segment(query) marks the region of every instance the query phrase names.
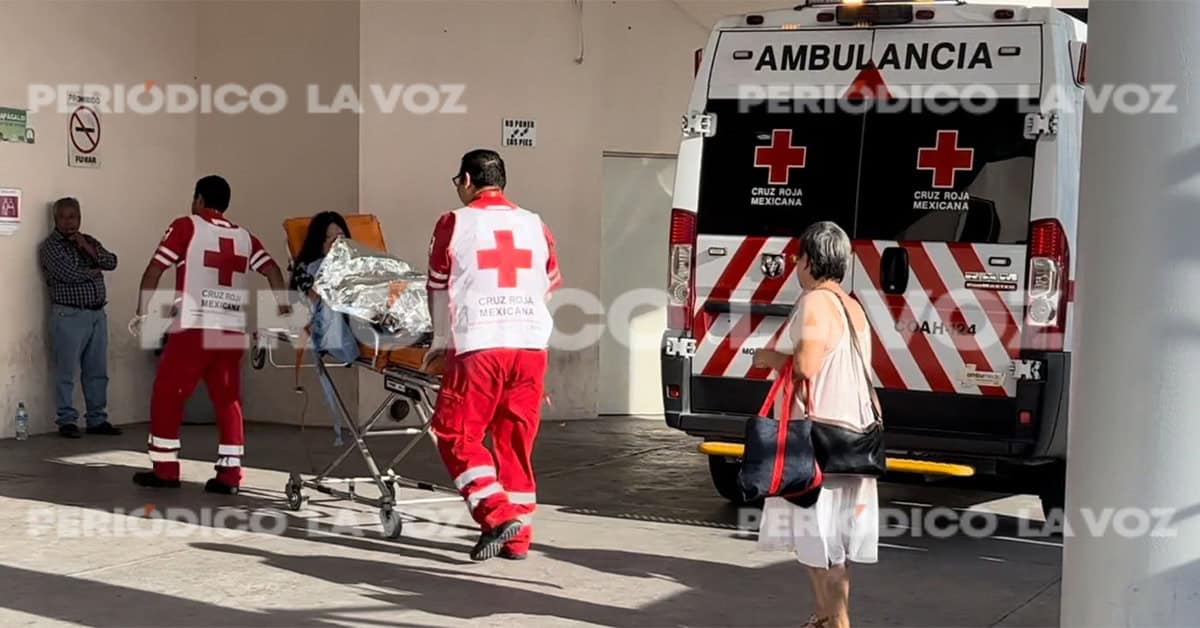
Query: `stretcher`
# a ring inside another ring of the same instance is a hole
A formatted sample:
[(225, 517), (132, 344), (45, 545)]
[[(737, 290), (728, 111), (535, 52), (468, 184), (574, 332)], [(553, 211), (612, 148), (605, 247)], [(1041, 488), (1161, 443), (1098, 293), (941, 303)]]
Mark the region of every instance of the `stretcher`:
[[(365, 325), (356, 326), (360, 357), (352, 363), (327, 364), (325, 356), (313, 351), (310, 365), (303, 361), (309, 339), (307, 334), (294, 330), (272, 328), (259, 330), (253, 339), (252, 368), (262, 369), (269, 363), (272, 367), (297, 369), (297, 390), (302, 392), (298, 374), (300, 368), (314, 368), (323, 386), (332, 391), (335, 419), (350, 430), (350, 441), (339, 455), (322, 470), (307, 478), (300, 472), (291, 473), (285, 487), (286, 502), (292, 510), (300, 510), (308, 500), (303, 491), (310, 489), (332, 497), (367, 504), (377, 508), (385, 537), (397, 538), (402, 534), (403, 517), (399, 507), (417, 500), (399, 501), (399, 488), (406, 488), (459, 494), (454, 489), (405, 477), (393, 469), (426, 438), (436, 442), (431, 429), (432, 414), (440, 384), (442, 364), (435, 362), (426, 371), (421, 368), (428, 346), (391, 347), (386, 336)], [(365, 368), (382, 374), (388, 395), (372, 414), (362, 420), (355, 420), (348, 411), (329, 370), (334, 366)], [(378, 218), (368, 214), (345, 215), (352, 239), (364, 245), (386, 253), (386, 245)], [(368, 438), (411, 436), (410, 440), (387, 464), (379, 464), (367, 446)], [(284, 224), (290, 260), (289, 271), (303, 244), (311, 218), (289, 218)], [(340, 477), (333, 474), (357, 450), (367, 467), (369, 477)], [(386, 415), (398, 422), (414, 414), (420, 423), (414, 427), (380, 429), (377, 425)], [(295, 363), (281, 364), (275, 360), (275, 349), (282, 341), (295, 351)], [(381, 497), (375, 498), (358, 494), (356, 485), (374, 485)]]

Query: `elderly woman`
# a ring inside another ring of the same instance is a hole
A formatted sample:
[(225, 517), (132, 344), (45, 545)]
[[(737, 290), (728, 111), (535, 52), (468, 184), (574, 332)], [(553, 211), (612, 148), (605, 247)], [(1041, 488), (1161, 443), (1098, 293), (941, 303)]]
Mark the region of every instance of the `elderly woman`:
[[(786, 330), (775, 347), (757, 352), (755, 366), (780, 370), (791, 360), (796, 385), (794, 398), (775, 402), (793, 404), (793, 414), (862, 431), (874, 422), (871, 392), (864, 365), (870, 365), (870, 331), (864, 310), (839, 286), (851, 267), (852, 251), (848, 235), (833, 222), (820, 222), (809, 227), (801, 236), (801, 251), (796, 261), (797, 274), (804, 291), (793, 310)], [(778, 497), (766, 499), (758, 539), (761, 550), (793, 552), (800, 563), (809, 567), (816, 612), (806, 625), (822, 628), (849, 628), (849, 562), (872, 563), (877, 562), (878, 538), (878, 497), (875, 477), (826, 474), (815, 506), (804, 509)], [(851, 333), (847, 325), (853, 325), (857, 338)]]

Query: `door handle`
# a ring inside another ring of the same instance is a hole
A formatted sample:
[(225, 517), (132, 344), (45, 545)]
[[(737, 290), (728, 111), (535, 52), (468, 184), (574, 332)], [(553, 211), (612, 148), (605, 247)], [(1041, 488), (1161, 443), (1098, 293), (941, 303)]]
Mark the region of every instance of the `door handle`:
[(898, 246), (886, 248), (882, 253), (880, 264), (880, 274), (883, 292), (887, 294), (902, 294), (906, 292), (909, 279), (909, 257), (907, 249)]

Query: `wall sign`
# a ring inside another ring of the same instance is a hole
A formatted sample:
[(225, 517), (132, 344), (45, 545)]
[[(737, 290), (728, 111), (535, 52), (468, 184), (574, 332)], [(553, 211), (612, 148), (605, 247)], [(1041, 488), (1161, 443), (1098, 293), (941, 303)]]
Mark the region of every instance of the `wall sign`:
[(35, 140), (34, 130), (28, 127), (28, 112), (23, 109), (0, 107), (0, 141), (33, 144)]
[(505, 147), (534, 147), (536, 144), (536, 124), (534, 120), (507, 119), (503, 119), (502, 130), (502, 145)]
[(89, 168), (100, 168), (100, 153), (101, 123), (98, 111), (85, 97), (73, 95), (71, 101), (78, 104), (69, 116), (69, 123), (67, 148), (68, 156), (68, 165), (72, 167)]
[(10, 188), (0, 188), (0, 235), (11, 235), (16, 232), (19, 226), (21, 218), (21, 190)]

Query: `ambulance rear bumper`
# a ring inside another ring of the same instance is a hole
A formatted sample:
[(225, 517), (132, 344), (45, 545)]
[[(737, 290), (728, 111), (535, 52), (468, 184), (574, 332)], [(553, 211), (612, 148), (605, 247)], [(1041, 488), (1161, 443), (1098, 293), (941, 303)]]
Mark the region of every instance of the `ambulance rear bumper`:
[[(891, 390), (880, 390), (888, 433), (888, 450), (913, 456), (950, 460), (989, 461), (1004, 464), (1032, 464), (1065, 459), (1068, 408), (1067, 395), (1070, 370), (1070, 353), (1027, 353), (1020, 357), (1042, 363), (1042, 374), (1037, 381), (1019, 381), (1016, 398), (998, 398)], [(661, 354), (665, 422), (671, 427), (702, 439), (741, 442), (744, 438), (746, 420), (757, 413), (771, 385), (766, 381), (693, 375), (690, 356), (668, 353), (665, 335)], [(1028, 412), (1026, 420), (1021, 420), (1021, 411)]]

